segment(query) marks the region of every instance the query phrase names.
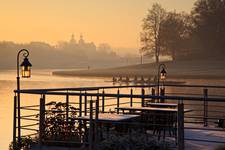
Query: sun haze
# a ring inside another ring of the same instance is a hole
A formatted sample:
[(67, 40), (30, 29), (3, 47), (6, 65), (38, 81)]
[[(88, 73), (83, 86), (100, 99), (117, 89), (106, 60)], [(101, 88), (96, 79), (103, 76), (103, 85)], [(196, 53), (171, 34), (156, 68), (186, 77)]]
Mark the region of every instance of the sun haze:
[(55, 44), (59, 41), (64, 40), (69, 40), (71, 34), (74, 33), (77, 41), (81, 33), (87, 41), (92, 41), (98, 45), (100, 43), (109, 43), (114, 49), (125, 48), (138, 49), (139, 45), (139, 34), (141, 30), (142, 19), (145, 17), (147, 10), (155, 2), (159, 3), (168, 10), (184, 11), (189, 12), (193, 6), (194, 0), (126, 0), (37, 0), (24, 0), (20, 1), (16, 0), (0, 0), (1, 4), (0, 9), (0, 18), (1, 22), (0, 31), (0, 41), (13, 41), (19, 43), (26, 43), (32, 41), (43, 41), (51, 44)]

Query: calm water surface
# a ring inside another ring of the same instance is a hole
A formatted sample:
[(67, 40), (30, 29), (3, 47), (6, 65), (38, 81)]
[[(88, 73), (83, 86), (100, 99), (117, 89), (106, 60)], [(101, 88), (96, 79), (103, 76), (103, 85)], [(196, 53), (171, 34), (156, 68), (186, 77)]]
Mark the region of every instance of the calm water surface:
[[(12, 142), (12, 130), (13, 108), (13, 98), (14, 94), (13, 91), (16, 87), (16, 71), (10, 70), (12, 71), (0, 71), (0, 99), (1, 103), (0, 112), (0, 150), (7, 150), (9, 144), (11, 140)], [(68, 77), (64, 78), (66, 77), (53, 76), (51, 75), (51, 71), (43, 70), (34, 70), (32, 73), (32, 78), (28, 79), (21, 79), (21, 89), (26, 88), (54, 88), (71, 87), (92, 86), (96, 86), (111, 85), (110, 81), (109, 83), (104, 81), (108, 79), (100, 78), (90, 78)], [(28, 103), (32, 103), (31, 99), (30, 101), (29, 99)]]
[[(14, 70), (10, 70), (6, 71), (0, 71), (0, 99), (1, 103), (0, 112), (0, 150), (7, 150), (9, 144), (11, 140), (12, 142), (12, 130), (13, 108), (13, 98), (14, 94), (13, 91), (16, 87), (16, 71)], [(104, 82), (111, 80), (108, 78), (90, 78), (70, 77), (66, 77), (52, 76), (51, 73), (52, 70), (34, 70), (32, 73), (32, 78), (28, 79), (21, 79), (21, 89), (26, 88), (52, 88), (73, 87), (77, 87), (100, 86), (105, 86), (112, 85), (112, 83), (110, 82)], [(204, 84), (211, 85), (215, 84), (220, 85), (225, 85), (225, 80), (186, 80), (188, 85), (189, 84)], [(31, 98), (24, 103), (32, 103), (32, 102)]]

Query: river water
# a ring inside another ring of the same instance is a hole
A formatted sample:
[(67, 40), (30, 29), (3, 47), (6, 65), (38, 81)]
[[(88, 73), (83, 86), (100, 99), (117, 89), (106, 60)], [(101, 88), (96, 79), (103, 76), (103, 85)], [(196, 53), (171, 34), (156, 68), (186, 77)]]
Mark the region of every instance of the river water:
[[(12, 140), (12, 136), (13, 108), (13, 98), (14, 94), (13, 91), (16, 87), (16, 71), (14, 70), (6, 70), (4, 71), (0, 71), (0, 99), (1, 103), (0, 110), (0, 150), (7, 150), (9, 145)], [(78, 87), (101, 86), (108, 86), (113, 84), (110, 82), (105, 82), (111, 80), (108, 78), (99, 78), (77, 77), (66, 77), (52, 76), (51, 72), (54, 70), (33, 70), (32, 74), (32, 78), (26, 79), (21, 79), (21, 89), (30, 88), (36, 88), (34, 89), (43, 88), (55, 88), (74, 87)], [(194, 80), (186, 80), (188, 85), (189, 84), (194, 84), (221, 85), (225, 85), (225, 80), (202, 80), (196, 79)], [(29, 103), (33, 103), (29, 100), (28, 104)]]
[[(1, 103), (0, 110), (0, 150), (7, 150), (9, 144), (11, 140), (12, 142), (12, 132), (13, 110), (13, 97), (14, 95), (13, 90), (16, 89), (16, 71), (14, 70), (10, 70), (6, 71), (0, 71), (0, 99)], [(105, 82), (106, 79), (102, 78), (90, 78), (68, 77), (64, 77), (52, 76), (51, 73), (52, 70), (34, 70), (32, 73), (32, 78), (26, 79), (21, 79), (21, 89), (26, 88), (58, 88), (69, 87), (94, 86), (113, 85), (109, 82)]]

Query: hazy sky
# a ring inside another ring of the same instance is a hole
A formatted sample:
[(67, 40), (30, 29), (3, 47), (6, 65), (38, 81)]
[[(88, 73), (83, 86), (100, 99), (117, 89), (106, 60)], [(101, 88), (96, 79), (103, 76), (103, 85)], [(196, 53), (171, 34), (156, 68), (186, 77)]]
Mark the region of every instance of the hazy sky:
[(72, 33), (74, 33), (77, 41), (81, 32), (87, 41), (92, 41), (97, 44), (102, 43), (108, 43), (115, 48), (138, 48), (139, 44), (139, 34), (141, 30), (142, 19), (146, 14), (148, 8), (151, 8), (152, 3), (156, 2), (161, 3), (162, 6), (169, 10), (186, 11), (190, 11), (195, 0), (0, 0), (0, 40), (13, 41), (21, 43), (24, 43), (32, 41), (44, 41), (54, 45), (58, 41), (65, 40), (69, 40)]

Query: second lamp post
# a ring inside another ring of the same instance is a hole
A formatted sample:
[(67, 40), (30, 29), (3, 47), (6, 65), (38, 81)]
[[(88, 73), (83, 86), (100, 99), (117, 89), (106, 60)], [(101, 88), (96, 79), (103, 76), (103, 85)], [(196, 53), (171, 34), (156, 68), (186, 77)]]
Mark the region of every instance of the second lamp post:
[(157, 81), (158, 79), (157, 88), (157, 94), (159, 97), (160, 93), (160, 81), (165, 81), (166, 79), (166, 72), (165, 68), (166, 68), (165, 64), (160, 64), (158, 67), (158, 74)]

